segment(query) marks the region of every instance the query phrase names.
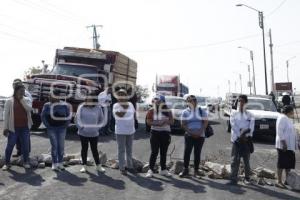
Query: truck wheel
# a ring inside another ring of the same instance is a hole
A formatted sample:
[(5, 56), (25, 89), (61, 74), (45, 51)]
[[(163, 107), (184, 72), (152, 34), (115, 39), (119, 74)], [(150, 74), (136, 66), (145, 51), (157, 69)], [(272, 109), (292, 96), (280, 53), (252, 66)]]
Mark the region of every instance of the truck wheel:
[(40, 127), (41, 123), (41, 118), (39, 114), (32, 114), (32, 120), (33, 124), (31, 128), (31, 130), (36, 130)]
[(230, 120), (227, 120), (227, 132), (231, 132), (231, 127)]

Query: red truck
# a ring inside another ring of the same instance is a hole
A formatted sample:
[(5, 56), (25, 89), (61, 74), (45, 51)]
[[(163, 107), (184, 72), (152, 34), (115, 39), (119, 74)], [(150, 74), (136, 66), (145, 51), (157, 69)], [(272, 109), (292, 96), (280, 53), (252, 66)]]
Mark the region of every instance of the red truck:
[(168, 96), (181, 96), (181, 97), (189, 93), (189, 88), (180, 82), (180, 77), (175, 75), (159, 75), (161, 76), (156, 76), (156, 80), (155, 89), (156, 93)]
[(63, 95), (64, 100), (72, 105), (74, 115), (79, 104), (83, 102), (85, 95), (88, 91), (94, 91), (98, 93), (104, 90), (108, 84), (118, 84), (119, 87), (123, 87), (135, 89), (137, 74), (137, 63), (128, 57), (118, 52), (112, 51), (90, 49), (71, 47), (64, 47), (66, 48), (56, 50), (53, 68), (50, 73), (33, 75), (24, 82), (33, 99), (33, 114), (32, 112), (33, 125), (32, 129), (37, 129), (41, 124), (40, 114), (44, 105), (49, 99), (51, 88), (56, 88), (60, 90)]

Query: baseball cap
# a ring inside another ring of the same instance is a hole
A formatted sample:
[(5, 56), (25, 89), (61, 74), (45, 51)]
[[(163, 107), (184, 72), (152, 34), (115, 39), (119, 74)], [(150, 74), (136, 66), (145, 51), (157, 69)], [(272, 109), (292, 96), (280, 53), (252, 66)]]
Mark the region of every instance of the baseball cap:
[(164, 102), (165, 102), (165, 96), (157, 94), (151, 99), (159, 99), (159, 101)]

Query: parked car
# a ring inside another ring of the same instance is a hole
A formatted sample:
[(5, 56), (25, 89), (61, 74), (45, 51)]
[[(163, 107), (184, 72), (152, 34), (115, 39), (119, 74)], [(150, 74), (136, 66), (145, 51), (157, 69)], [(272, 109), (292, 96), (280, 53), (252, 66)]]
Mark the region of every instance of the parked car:
[[(255, 122), (254, 137), (260, 135), (270, 135), (275, 137), (276, 135), (276, 121), (280, 114), (279, 112), (278, 114), (276, 107), (274, 103), (271, 99), (267, 97), (255, 96), (249, 96), (248, 98), (247, 109), (250, 113), (254, 115), (255, 119)], [(238, 101), (236, 100), (232, 108), (232, 110), (236, 110), (238, 106)], [(230, 123), (230, 115), (227, 122), (229, 131), (231, 130)]]
[[(181, 121), (180, 121), (183, 110), (186, 109), (187, 106), (185, 101), (182, 97), (172, 96), (167, 96), (165, 98), (166, 100), (166, 104), (171, 111), (174, 119), (174, 123), (175, 124), (171, 125), (171, 130), (172, 132), (176, 132), (183, 133), (184, 131), (184, 130), (181, 126)], [(147, 119), (145, 119), (146, 129), (147, 132), (149, 132), (151, 127), (147, 124)]]

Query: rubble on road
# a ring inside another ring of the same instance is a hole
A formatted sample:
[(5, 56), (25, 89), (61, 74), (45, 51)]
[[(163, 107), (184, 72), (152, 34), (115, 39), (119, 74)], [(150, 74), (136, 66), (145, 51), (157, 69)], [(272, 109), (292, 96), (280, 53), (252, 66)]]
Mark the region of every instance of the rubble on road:
[(296, 190), (300, 191), (300, 172), (295, 170), (292, 170), (289, 174), (287, 178), (287, 182), (290, 187), (294, 190)]
[(256, 172), (257, 177), (261, 178), (274, 179), (276, 178), (276, 173), (273, 171), (272, 170), (260, 167), (259, 167), (255, 169), (254, 170), (255, 174)]
[(178, 175), (179, 173), (183, 171), (184, 167), (184, 165), (183, 161), (176, 161), (174, 165), (172, 167), (170, 171), (173, 173)]

